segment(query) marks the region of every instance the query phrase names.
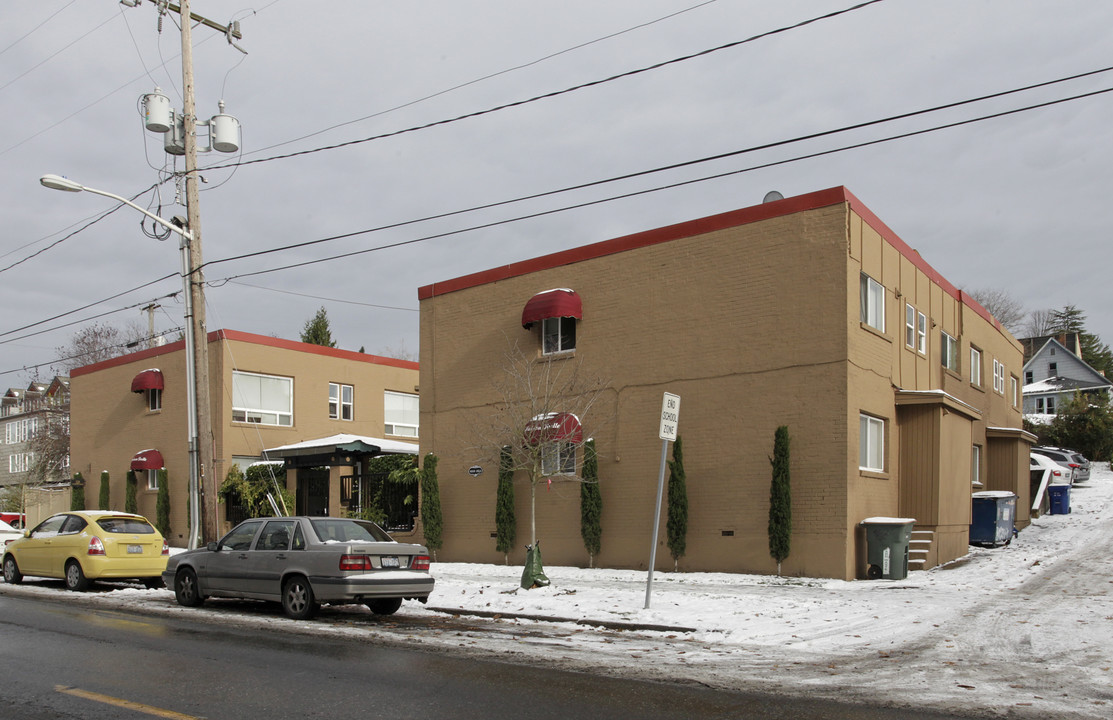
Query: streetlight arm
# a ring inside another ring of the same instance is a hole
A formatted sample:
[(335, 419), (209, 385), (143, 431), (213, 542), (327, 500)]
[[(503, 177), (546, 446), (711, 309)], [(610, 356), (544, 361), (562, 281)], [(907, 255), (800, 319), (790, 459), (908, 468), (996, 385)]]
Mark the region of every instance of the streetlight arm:
[(109, 192), (81, 185), (66, 178), (51, 174), (47, 174), (40, 178), (40, 183), (47, 188), (71, 192), (79, 192), (84, 191), (110, 198), (126, 205), (140, 212), (158, 224), (178, 234), (187, 240), (193, 240), (190, 231), (180, 227), (152, 213), (123, 197)]

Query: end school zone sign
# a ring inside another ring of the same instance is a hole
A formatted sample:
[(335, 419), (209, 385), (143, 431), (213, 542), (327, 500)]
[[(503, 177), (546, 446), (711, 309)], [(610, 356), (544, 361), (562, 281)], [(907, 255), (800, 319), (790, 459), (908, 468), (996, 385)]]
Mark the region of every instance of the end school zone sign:
[(664, 393), (662, 405), (660, 426), (659, 431), (659, 438), (663, 440), (675, 442), (677, 437), (680, 403), (681, 398), (677, 395), (669, 393)]

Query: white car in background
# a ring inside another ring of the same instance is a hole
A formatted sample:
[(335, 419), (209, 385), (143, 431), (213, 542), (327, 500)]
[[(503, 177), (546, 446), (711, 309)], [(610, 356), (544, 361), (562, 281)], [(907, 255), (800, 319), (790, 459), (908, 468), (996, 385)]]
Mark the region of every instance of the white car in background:
[(0, 555), (2, 555), (4, 546), (6, 546), (8, 542), (23, 537), (23, 532), (14, 528), (6, 522), (0, 519)]
[(1068, 484), (1073, 485), (1074, 479), (1074, 470), (1070, 467), (1059, 464), (1047, 456), (1033, 452), (1030, 455), (1030, 470), (1044, 469), (1050, 470), (1052, 476), (1050, 480), (1050, 484)]

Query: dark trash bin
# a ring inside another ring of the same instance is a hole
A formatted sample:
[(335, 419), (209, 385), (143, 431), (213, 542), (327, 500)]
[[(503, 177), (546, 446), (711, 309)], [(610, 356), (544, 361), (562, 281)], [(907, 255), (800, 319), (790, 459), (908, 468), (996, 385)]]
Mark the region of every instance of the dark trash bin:
[(969, 544), (989, 547), (995, 547), (1009, 544), (1014, 534), (1017, 496), (1010, 491), (983, 491), (972, 494), (972, 511), (969, 538)]
[(1068, 514), (1071, 512), (1070, 499), (1070, 494), (1071, 486), (1068, 484), (1054, 484), (1048, 486), (1047, 490), (1050, 500), (1050, 514)]
[(867, 579), (906, 579), (908, 572), (908, 550), (915, 519), (906, 518), (872, 517), (862, 521), (861, 525), (865, 528), (867, 545)]

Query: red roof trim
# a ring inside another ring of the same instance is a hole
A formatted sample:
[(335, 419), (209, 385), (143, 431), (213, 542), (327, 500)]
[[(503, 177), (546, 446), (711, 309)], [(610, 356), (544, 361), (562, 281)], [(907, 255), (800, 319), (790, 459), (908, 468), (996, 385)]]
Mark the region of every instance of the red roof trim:
[(141, 392), (154, 389), (164, 390), (164, 379), (160, 370), (156, 369), (151, 369), (142, 371), (133, 378), (131, 385), (131, 392)]
[(845, 202), (847, 193), (841, 186), (829, 189), (655, 229), (587, 245), (492, 269), (419, 288), (418, 295), (421, 300), (526, 274), (689, 237)]
[(576, 292), (569, 289), (561, 288), (542, 292), (535, 295), (529, 300), (523, 310), (522, 321), (523, 327), (528, 328), (535, 323), (549, 318), (566, 317), (571, 317), (582, 320), (582, 300)]
[(142, 470), (159, 469), (165, 467), (164, 461), (160, 452), (155, 449), (149, 449), (138, 452), (133, 458), (130, 466), (131, 470)]
[(825, 207), (844, 202), (903, 256), (924, 273), (953, 298), (966, 305), (1001, 331), (1002, 325), (975, 300), (949, 282), (844, 186), (827, 189), (608, 240), (503, 266), (418, 288), (418, 301), (510, 278), (661, 243)]
[[(233, 330), (222, 329), (208, 333), (208, 342), (212, 343), (219, 340), (237, 341), (356, 361), (406, 369), (418, 370), (420, 365), (416, 362), (398, 359), (292, 341)], [(184, 341), (180, 340), (163, 346), (148, 349), (77, 368), (70, 372), (70, 377), (78, 377), (98, 371), (184, 350)]]

